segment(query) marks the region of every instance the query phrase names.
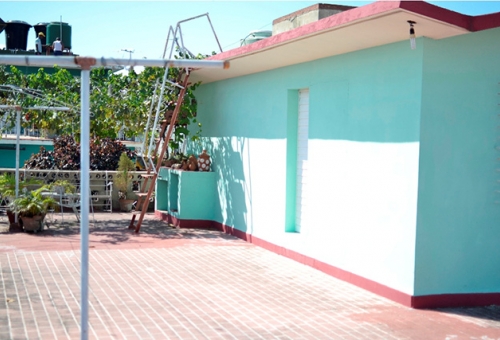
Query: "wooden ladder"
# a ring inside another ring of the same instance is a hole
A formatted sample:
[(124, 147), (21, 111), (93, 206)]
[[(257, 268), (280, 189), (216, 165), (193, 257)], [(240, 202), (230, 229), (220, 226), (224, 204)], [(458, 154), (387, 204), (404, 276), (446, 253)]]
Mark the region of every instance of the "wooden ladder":
[[(178, 116), (188, 86), (189, 70), (180, 70), (180, 76), (178, 80), (180, 83), (182, 80), (182, 85), (170, 121), (166, 117), (161, 122), (161, 126), (159, 136), (161, 137), (157, 141), (153, 155), (156, 159), (156, 164), (148, 160), (147, 173), (141, 175), (144, 180), (141, 186), (140, 191), (137, 195), (138, 197), (136, 205), (137, 210), (132, 212), (132, 217), (129, 225), (129, 229), (134, 229), (135, 233), (139, 233), (143, 220), (148, 208), (151, 196), (155, 188), (156, 182), (161, 166), (163, 158), (167, 150), (174, 126)], [(158, 150), (163, 139), (163, 144), (159, 153)], [(137, 215), (140, 215), (136, 224), (134, 224)], [(149, 181), (149, 186), (147, 192), (144, 191), (147, 186)], [(168, 126), (167, 134), (164, 133)], [(168, 72), (168, 68), (166, 68), (164, 72)], [(184, 79), (181, 78), (184, 74)]]

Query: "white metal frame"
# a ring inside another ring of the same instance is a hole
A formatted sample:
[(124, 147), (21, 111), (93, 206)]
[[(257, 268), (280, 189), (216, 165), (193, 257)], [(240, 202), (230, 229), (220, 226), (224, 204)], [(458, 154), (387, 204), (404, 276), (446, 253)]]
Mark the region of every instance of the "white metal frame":
[[(18, 198), (19, 192), (19, 172), (20, 150), (20, 113), (23, 109), (34, 110), (41, 110), (64, 111), (70, 111), (69, 107), (58, 107), (36, 106), (32, 107), (24, 108), (18, 105), (0, 105), (0, 110), (16, 110), (16, 162), (15, 183), (16, 181), (15, 188), (15, 197)], [(18, 215), (16, 212), (15, 217), (15, 223), (18, 223)]]
[[(90, 201), (89, 182), (90, 156), (90, 113), (89, 109), (90, 89), (90, 71), (91, 67), (112, 66), (146, 66), (167, 68), (171, 67), (192, 69), (197, 68), (211, 68), (226, 69), (230, 67), (228, 61), (202, 60), (180, 60), (158, 59), (123, 59), (84, 57), (26, 56), (0, 56), (0, 65), (29, 66), (53, 67), (56, 63), (59, 67), (81, 69), (81, 182), (81, 201), (86, 202)], [(88, 279), (89, 241), (88, 237), (89, 231), (89, 204), (82, 204), (81, 211), (80, 227), (81, 233), (81, 302), (80, 306), (81, 310), (80, 320), (81, 324), (81, 340), (88, 340)], [(18, 114), (18, 122), (20, 117)]]

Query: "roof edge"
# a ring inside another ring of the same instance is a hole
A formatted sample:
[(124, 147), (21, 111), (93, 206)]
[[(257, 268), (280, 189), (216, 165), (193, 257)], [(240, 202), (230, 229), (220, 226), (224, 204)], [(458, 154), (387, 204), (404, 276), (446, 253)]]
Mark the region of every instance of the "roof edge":
[(418, 14), (462, 28), (463, 28), (471, 32), (472, 20), (473, 17), (446, 9), (426, 2), (422, 0), (417, 1), (401, 1), (400, 8)]
[(473, 17), (471, 19), (472, 24), (471, 25), (472, 31), (479, 31), (500, 27), (500, 12), (496, 12), (496, 13), (481, 15)]
[(359, 21), (389, 13), (392, 11), (400, 9), (461, 28), (471, 32), (500, 27), (500, 12), (477, 16), (470, 16), (446, 9), (426, 2), (422, 0), (408, 1), (390, 1), (378, 0), (367, 5), (353, 8), (302, 26), (295, 29), (278, 34), (251, 44), (239, 47), (210, 57), (208, 60), (230, 60), (238, 57), (255, 53), (300, 39), (329, 30), (352, 24)]
[(297, 39), (303, 38), (309, 35), (314, 34), (320, 31), (330, 29), (347, 24), (350, 24), (356, 21), (365, 19), (369, 17), (386, 13), (396, 9), (400, 8), (401, 1), (378, 1), (364, 6), (354, 8), (319, 20), (302, 26), (295, 29), (278, 34), (251, 44), (243, 46), (224, 52), (218, 54), (206, 59), (211, 60), (224, 60), (237, 58), (239, 56), (250, 54), (267, 48), (271, 48), (284, 43)]

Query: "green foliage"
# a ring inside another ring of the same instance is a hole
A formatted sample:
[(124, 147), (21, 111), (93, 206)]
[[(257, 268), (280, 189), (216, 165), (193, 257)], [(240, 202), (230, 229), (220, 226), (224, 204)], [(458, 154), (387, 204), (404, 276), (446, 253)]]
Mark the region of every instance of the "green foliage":
[(58, 179), (49, 185), (48, 188), (53, 191), (58, 187), (64, 188), (62, 193), (68, 193), (72, 194), (76, 193), (76, 186), (69, 181), (68, 180), (64, 180)]
[[(27, 75), (12, 65), (9, 70), (4, 67), (0, 68), (0, 83), (4, 85), (12, 85), (27, 89), (25, 93), (21, 94), (17, 93), (0, 93), (0, 104), (7, 105), (19, 105), (23, 107), (42, 106), (60, 106), (61, 103), (51, 102), (55, 100), (64, 102), (66, 106), (75, 107), (79, 107), (79, 82), (67, 70), (55, 67), (55, 72), (51, 74), (46, 73), (44, 69), (40, 68), (37, 73)], [(22, 127), (26, 127), (34, 125), (41, 129), (57, 131), (61, 134), (66, 133), (72, 133), (76, 131), (79, 113), (75, 112), (29, 110), (31, 111), (23, 111)], [(11, 114), (7, 122), (6, 128), (12, 128), (15, 124), (15, 114)], [(43, 101), (40, 97), (40, 93), (43, 93), (47, 99)]]
[[(114, 74), (112, 70), (103, 68), (91, 69), (90, 106), (91, 118), (90, 122), (91, 134), (96, 137), (115, 139), (122, 130), (126, 137), (134, 137), (144, 133), (145, 127), (155, 88), (154, 84), (158, 80), (161, 85), (165, 70), (161, 68), (147, 67), (139, 75), (132, 69), (126, 76)], [(24, 107), (37, 106), (62, 106), (52, 105), (46, 101), (51, 100), (55, 103), (62, 103), (73, 109), (69, 112), (61, 111), (41, 111), (35, 110), (25, 111), (22, 123), (23, 127), (33, 126), (60, 135), (70, 134), (79, 139), (80, 131), (80, 77), (74, 77), (66, 70), (56, 66), (54, 74), (49, 74), (41, 67), (37, 73), (26, 75), (12, 65), (9, 69), (0, 66), (0, 84), (14, 85), (39, 91), (43, 96), (14, 95), (0, 92), (0, 105), (20, 105)], [(171, 147), (177, 148), (189, 134), (188, 126), (196, 122), (196, 114), (197, 104), (193, 92), (199, 84), (193, 84), (186, 90), (185, 99), (180, 110), (177, 125), (182, 128), (175, 130)], [(179, 91), (165, 91), (164, 97), (160, 107), (162, 112), (174, 109)], [(181, 71), (170, 67), (168, 79), (178, 79)], [(12, 128), (15, 124), (15, 114), (8, 115), (6, 128)], [(158, 86), (156, 96), (161, 91)], [(199, 55), (197, 59), (201, 59), (205, 56)], [(154, 102), (155, 111), (158, 103)]]
[[(15, 176), (10, 173), (3, 173), (0, 177), (0, 195), (3, 197), (15, 197), (15, 187), (16, 183)], [(19, 179), (19, 189), (20, 191), (26, 188), (33, 186), (37, 186), (42, 185), (42, 180), (31, 179), (25, 180)]]
[(128, 157), (126, 153), (122, 153), (118, 164), (117, 173), (114, 179), (113, 184), (119, 191), (122, 199), (127, 198), (132, 191), (132, 179), (129, 172), (135, 170), (135, 163)]
[(3, 173), (0, 177), (0, 193), (2, 197), (10, 197), (15, 196), (15, 182), (16, 184), (15, 178), (16, 177), (9, 173)]
[(16, 199), (8, 206), (14, 213), (17, 213), (24, 217), (32, 217), (45, 214), (49, 206), (56, 204), (56, 201), (50, 196), (46, 196), (42, 193), (48, 191), (47, 187), (44, 186), (38, 189), (30, 191), (26, 190)]

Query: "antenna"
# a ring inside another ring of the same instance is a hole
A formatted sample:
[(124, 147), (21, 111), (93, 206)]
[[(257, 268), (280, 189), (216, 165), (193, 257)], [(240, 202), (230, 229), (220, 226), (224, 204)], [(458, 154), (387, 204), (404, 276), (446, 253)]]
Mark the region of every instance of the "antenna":
[(121, 51), (128, 52), (129, 54), (129, 59), (131, 59), (132, 53), (136, 52), (135, 51), (135, 49), (121, 49)]

